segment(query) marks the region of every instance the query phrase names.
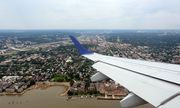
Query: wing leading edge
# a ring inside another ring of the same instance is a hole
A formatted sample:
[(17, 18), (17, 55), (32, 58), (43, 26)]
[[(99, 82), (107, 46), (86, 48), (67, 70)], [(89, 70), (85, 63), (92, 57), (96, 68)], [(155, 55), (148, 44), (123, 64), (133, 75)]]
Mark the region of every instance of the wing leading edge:
[[(127, 96), (128, 97), (124, 99), (120, 102), (123, 108), (124, 107), (130, 107), (138, 105), (141, 105), (137, 103), (143, 103), (143, 99), (144, 100), (156, 107), (165, 108), (169, 108), (170, 105), (172, 108), (176, 108), (180, 106), (180, 103), (177, 101), (180, 101), (179, 94), (180, 96), (180, 66), (178, 65), (169, 64), (153, 62), (144, 61), (128, 59), (116, 57), (102, 55), (89, 51), (82, 46), (73, 36), (70, 36), (70, 37), (81, 54), (81, 55), (90, 59), (96, 62), (93, 66), (93, 68), (97, 69), (99, 72), (91, 77), (91, 80), (96, 81), (101, 80), (107, 77), (111, 78), (125, 87), (130, 91), (134, 94), (133, 95), (131, 94)], [(136, 100), (140, 100), (136, 102), (131, 100)], [(132, 103), (134, 102), (135, 104)]]

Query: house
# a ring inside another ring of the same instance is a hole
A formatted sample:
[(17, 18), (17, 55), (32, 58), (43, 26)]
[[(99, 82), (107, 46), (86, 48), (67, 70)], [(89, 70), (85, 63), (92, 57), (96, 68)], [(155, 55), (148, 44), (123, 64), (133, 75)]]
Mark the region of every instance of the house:
[(23, 89), (21, 86), (17, 91), (20, 93), (24, 90)]
[(73, 85), (74, 88), (77, 88), (78, 83), (76, 81)]
[(71, 87), (70, 90), (72, 92), (74, 92), (74, 87)]
[(93, 84), (92, 82), (88, 88), (88, 90), (92, 91), (95, 90), (94, 82)]
[(79, 93), (80, 92), (84, 92), (85, 88), (85, 87), (82, 86), (78, 88)]
[(4, 88), (0, 87), (0, 93), (4, 90), (2, 89)]
[(6, 91), (6, 93), (14, 93), (15, 91), (15, 89), (13, 88), (7, 88)]
[(25, 84), (21, 87), (24, 89), (28, 88), (27, 87), (27, 84)]

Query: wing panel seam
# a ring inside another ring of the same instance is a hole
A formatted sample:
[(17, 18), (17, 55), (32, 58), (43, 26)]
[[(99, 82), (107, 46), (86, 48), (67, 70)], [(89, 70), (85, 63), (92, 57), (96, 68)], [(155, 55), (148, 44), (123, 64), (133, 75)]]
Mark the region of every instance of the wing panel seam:
[(180, 85), (180, 84), (169, 81), (159, 78), (148, 75), (135, 71), (125, 68), (119, 66), (109, 63), (99, 60), (97, 61), (96, 62), (96, 63), (101, 62), (109, 65), (114, 66), (118, 68), (119, 68), (130, 71), (131, 72), (132, 72), (146, 76), (160, 80), (170, 83), (177, 85)]

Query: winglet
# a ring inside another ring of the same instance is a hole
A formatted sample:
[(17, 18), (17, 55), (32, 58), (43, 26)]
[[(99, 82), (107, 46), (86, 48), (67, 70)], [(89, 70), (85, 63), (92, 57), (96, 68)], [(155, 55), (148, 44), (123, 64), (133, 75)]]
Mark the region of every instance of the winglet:
[(74, 43), (76, 47), (81, 54), (81, 55), (88, 54), (92, 54), (94, 53), (90, 51), (83, 47), (73, 36), (69, 36)]

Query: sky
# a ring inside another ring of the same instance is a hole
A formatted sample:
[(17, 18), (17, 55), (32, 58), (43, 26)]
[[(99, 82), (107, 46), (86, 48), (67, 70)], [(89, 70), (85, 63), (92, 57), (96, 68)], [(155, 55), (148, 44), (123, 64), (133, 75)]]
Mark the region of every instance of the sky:
[(180, 29), (180, 0), (0, 0), (0, 29)]

